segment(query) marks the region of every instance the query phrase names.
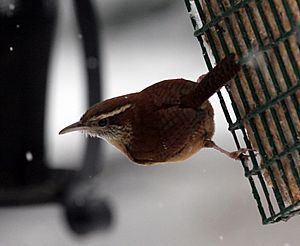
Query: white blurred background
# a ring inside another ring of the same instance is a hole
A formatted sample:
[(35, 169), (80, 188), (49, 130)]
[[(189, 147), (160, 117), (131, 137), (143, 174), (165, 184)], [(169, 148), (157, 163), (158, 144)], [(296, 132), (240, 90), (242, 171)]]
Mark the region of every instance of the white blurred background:
[[(0, 209), (0, 245), (11, 246), (74, 246), (81, 245), (92, 246), (97, 245), (114, 246), (118, 245), (131, 246), (160, 246), (239, 245), (290, 246), (299, 245), (300, 237), (298, 230), (300, 217), (296, 217), (287, 222), (263, 226), (250, 187), (239, 162), (235, 162), (212, 150), (203, 150), (187, 161), (179, 164), (145, 167), (134, 165), (112, 147), (104, 143), (104, 170), (97, 182), (99, 193), (108, 198), (113, 207), (115, 222), (110, 230), (83, 237), (75, 236), (68, 228), (62, 216), (61, 207), (52, 205), (28, 207), (17, 209)], [(160, 80), (181, 77), (193, 80), (207, 71), (199, 45), (193, 35), (193, 29), (183, 0), (156, 0), (149, 1), (123, 0), (100, 0), (93, 2), (102, 19), (102, 47), (104, 86), (104, 99), (140, 90)], [(87, 107), (85, 103), (85, 78), (80, 47), (81, 34), (77, 31), (71, 0), (59, 1), (59, 19), (52, 59), (49, 86), (47, 122), (47, 157), (52, 166), (74, 168), (81, 160), (84, 137), (78, 133), (58, 136), (59, 129), (78, 120)], [(215, 108), (216, 122), (216, 131), (214, 139), (218, 144), (230, 150), (235, 148), (216, 95), (210, 100)], [(74, 166), (65, 166), (72, 162)]]

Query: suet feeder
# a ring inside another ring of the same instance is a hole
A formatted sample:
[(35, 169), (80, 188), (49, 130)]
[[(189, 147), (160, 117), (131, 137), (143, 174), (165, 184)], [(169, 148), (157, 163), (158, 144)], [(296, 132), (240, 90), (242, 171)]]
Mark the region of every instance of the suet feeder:
[[(239, 63), (244, 65), (238, 77), (227, 87), (225, 92), (218, 92), (219, 99), (237, 148), (244, 147), (256, 150), (259, 154), (256, 155), (250, 151), (250, 161), (241, 160), (259, 210), (264, 225), (288, 219), (296, 214), (300, 214), (300, 106), (300, 0), (185, 0), (190, 17), (195, 30), (194, 34), (200, 44), (208, 69), (212, 68), (212, 59), (218, 61), (230, 53), (235, 53), (239, 59)], [(231, 102), (229, 103), (224, 100), (224, 93), (228, 94)]]

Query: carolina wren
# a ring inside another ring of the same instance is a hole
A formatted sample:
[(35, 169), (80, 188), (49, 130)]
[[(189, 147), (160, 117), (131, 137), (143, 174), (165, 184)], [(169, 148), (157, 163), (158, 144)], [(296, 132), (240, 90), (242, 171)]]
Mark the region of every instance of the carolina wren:
[(207, 147), (216, 149), (235, 159), (246, 150), (242, 149), (237, 151), (231, 152), (222, 149), (211, 140), (214, 132), (214, 114), (213, 109), (208, 100), (211, 96), (230, 80), (238, 73), (241, 67), (235, 61), (235, 56), (232, 54), (220, 61), (208, 74), (200, 77), (198, 83), (183, 79), (177, 79), (165, 80), (152, 85), (139, 92), (126, 95), (99, 102), (86, 111), (79, 121), (64, 128), (59, 134), (80, 130), (90, 136), (102, 138), (106, 140), (126, 155), (134, 162), (145, 165), (157, 163), (172, 162), (185, 160), (202, 148)]

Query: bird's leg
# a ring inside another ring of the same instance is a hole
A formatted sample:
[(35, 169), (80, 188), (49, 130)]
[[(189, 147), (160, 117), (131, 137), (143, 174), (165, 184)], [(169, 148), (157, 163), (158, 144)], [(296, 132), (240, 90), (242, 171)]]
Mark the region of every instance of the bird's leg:
[(242, 156), (241, 155), (246, 158), (247, 158), (250, 156), (243, 154), (249, 150), (250, 149), (245, 148), (242, 148), (236, 151), (228, 152), (230, 151), (225, 150), (217, 145), (211, 140), (208, 139), (204, 141), (204, 147), (208, 148), (212, 148), (217, 150), (231, 158), (235, 160), (240, 160), (238, 159)]

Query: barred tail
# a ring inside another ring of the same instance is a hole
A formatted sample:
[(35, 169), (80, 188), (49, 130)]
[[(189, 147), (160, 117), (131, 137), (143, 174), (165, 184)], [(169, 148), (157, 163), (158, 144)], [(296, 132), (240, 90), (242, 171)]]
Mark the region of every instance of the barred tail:
[(203, 102), (207, 100), (239, 72), (241, 68), (241, 66), (235, 62), (235, 54), (230, 54), (230, 55), (221, 60), (212, 70), (207, 73), (194, 90), (189, 94), (181, 98), (181, 107), (188, 107), (197, 108), (201, 106)]

